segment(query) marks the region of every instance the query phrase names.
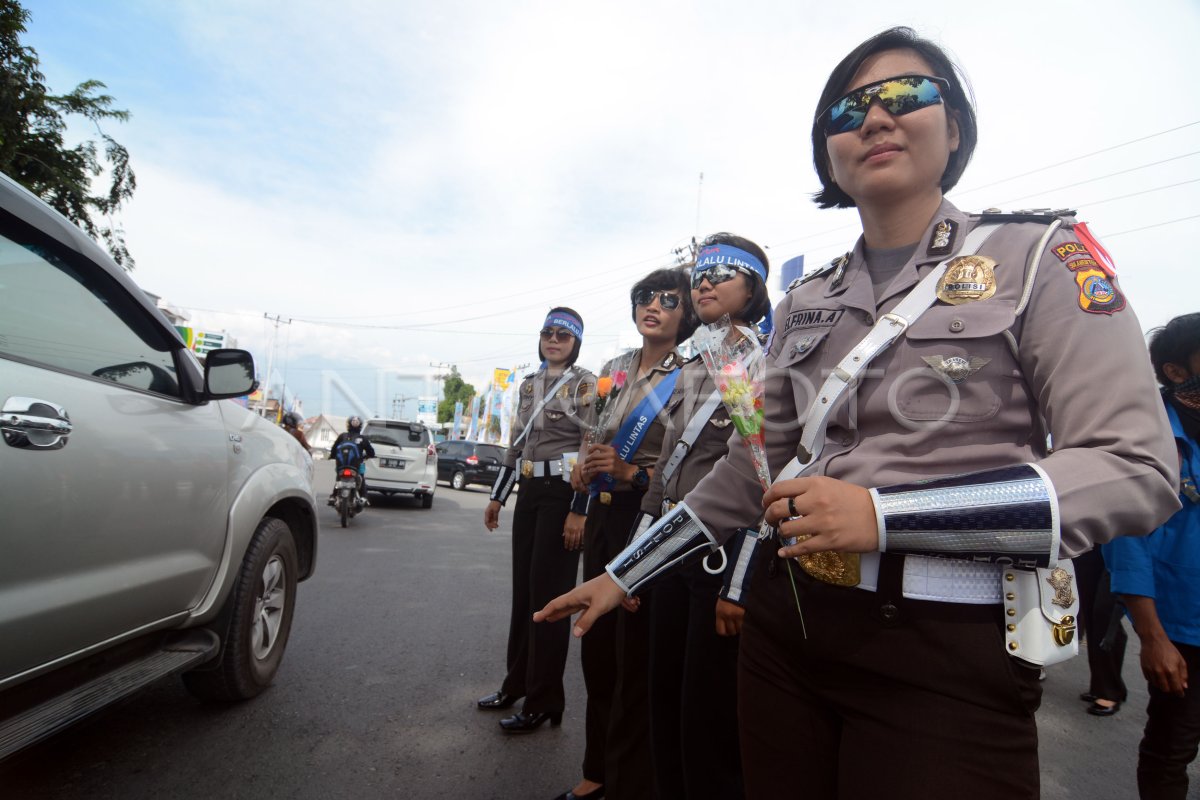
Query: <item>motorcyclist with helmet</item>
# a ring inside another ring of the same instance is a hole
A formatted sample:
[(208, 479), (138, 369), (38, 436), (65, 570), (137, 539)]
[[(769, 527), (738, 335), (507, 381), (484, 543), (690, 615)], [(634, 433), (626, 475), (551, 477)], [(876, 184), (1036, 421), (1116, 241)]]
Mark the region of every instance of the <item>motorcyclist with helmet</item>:
[(341, 465), (337, 462), (336, 455), (339, 446), (345, 442), (353, 442), (358, 448), (360, 456), (357, 466), (357, 488), (359, 497), (365, 502), (366, 498), (364, 483), (365, 459), (377, 457), (368, 439), (362, 435), (363, 420), (356, 415), (350, 417), (347, 421), (347, 431), (339, 435), (330, 448), (330, 454), (335, 466), (335, 487), (330, 496), (327, 504), (331, 506), (335, 505), (336, 485), (336, 478)]
[(293, 436), (306, 451), (311, 454), (312, 449), (303, 431), (300, 426), (302, 421), (300, 417), (297, 413), (289, 411), (282, 416), (282, 425), (287, 433)]

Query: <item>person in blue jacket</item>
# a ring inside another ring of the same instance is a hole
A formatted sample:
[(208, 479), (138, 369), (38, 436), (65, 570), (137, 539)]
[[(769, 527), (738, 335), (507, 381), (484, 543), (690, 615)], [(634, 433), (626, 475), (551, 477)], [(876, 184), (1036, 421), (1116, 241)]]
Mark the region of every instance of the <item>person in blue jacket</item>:
[(1188, 765), (1195, 759), (1200, 743), (1200, 494), (1196, 491), (1200, 472), (1200, 312), (1177, 317), (1151, 335), (1149, 351), (1179, 450), (1181, 510), (1146, 537), (1121, 537), (1103, 547), (1112, 577), (1111, 591), (1123, 599), (1141, 642), (1141, 667), (1149, 685), (1148, 719), (1139, 748), (1137, 779), (1141, 800), (1168, 798), (1183, 800), (1188, 794)]

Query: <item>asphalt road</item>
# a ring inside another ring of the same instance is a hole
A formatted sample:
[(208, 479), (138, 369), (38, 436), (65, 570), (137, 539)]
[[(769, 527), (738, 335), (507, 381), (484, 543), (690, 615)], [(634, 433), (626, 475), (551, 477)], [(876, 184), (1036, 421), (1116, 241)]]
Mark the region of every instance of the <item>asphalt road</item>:
[[(497, 688), (502, 677), (509, 604), (509, 516), (496, 533), (488, 534), (480, 523), (488, 492), (481, 486), (458, 492), (442, 485), (429, 511), (408, 500), (377, 500), (345, 530), (324, 505), (317, 575), (301, 585), (291, 641), (274, 686), (256, 700), (233, 706), (210, 706), (195, 701), (176, 679), (166, 679), (119, 706), (0, 765), (0, 798), (114, 798), (434, 798), (453, 797), (548, 800), (575, 783), (582, 753), (584, 694), (575, 645), (567, 667), (568, 707), (561, 727), (522, 737), (503, 736), (496, 725), (501, 713), (476, 711), (474, 699)], [(1125, 800), (1136, 797), (1134, 771), (1146, 700), (1133, 637), (1124, 670), (1132, 697), (1114, 718), (1089, 717), (1076, 695), (1087, 688), (1086, 655), (1050, 670), (1040, 716), (1043, 797)], [(329, 464), (319, 463), (318, 492), (330, 490)], [(1192, 764), (1192, 797), (1200, 798), (1200, 770)]]

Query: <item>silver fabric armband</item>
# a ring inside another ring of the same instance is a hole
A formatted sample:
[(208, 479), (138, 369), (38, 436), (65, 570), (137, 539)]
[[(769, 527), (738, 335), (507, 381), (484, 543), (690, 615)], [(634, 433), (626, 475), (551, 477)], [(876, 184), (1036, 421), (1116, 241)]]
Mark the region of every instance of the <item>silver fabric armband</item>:
[(744, 607), (745, 591), (749, 584), (756, 550), (759, 542), (759, 531), (755, 529), (740, 529), (724, 544), (729, 562), (723, 574), (723, 584), (717, 596), (727, 601)]
[(508, 498), (515, 484), (517, 476), (517, 470), (512, 467), (501, 465), (490, 495), (491, 500), (498, 501), (503, 505)]
[(1007, 564), (1022, 568), (1055, 566), (1059, 550), (1060, 530), (1057, 497), (1048, 475), (1037, 465), (1025, 464), (869, 490), (878, 519), (879, 551)]
[(606, 571), (625, 593), (631, 596), (684, 562), (689, 556), (705, 551), (715, 551), (719, 545), (715, 538), (684, 503), (680, 503), (636, 538), (606, 566)]

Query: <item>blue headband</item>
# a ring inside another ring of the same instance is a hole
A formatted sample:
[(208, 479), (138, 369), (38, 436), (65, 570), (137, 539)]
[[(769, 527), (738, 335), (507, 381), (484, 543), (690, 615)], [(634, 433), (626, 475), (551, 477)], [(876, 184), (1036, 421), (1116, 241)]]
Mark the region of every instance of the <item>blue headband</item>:
[(548, 314), (542, 328), (557, 327), (567, 330), (578, 339), (582, 340), (583, 332), (583, 323), (578, 317), (562, 311), (553, 311)]
[(699, 252), (693, 272), (701, 272), (718, 265), (725, 265), (750, 269), (766, 282), (767, 276), (767, 269), (757, 257), (739, 248), (724, 244), (716, 244), (703, 247)]

